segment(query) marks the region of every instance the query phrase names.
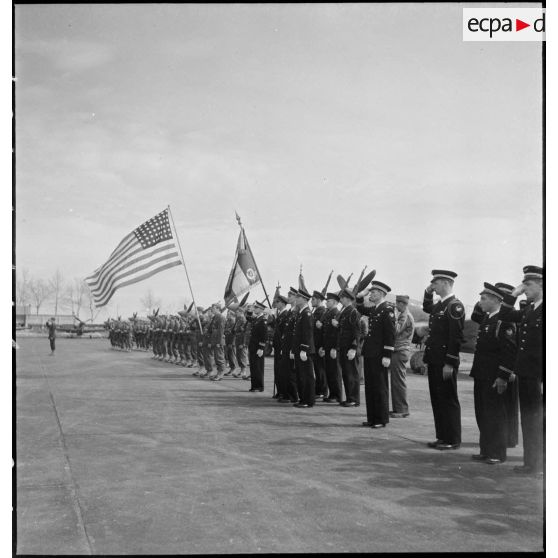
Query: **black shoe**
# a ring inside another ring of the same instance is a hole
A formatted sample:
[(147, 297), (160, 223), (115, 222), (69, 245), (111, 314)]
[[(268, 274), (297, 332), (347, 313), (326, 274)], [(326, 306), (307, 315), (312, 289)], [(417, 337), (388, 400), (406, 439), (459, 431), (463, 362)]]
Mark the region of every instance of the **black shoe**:
[(504, 462), (500, 459), (496, 458), (486, 458), (484, 462), (487, 464), (492, 465), (500, 464)]
[(460, 446), (460, 444), (453, 444), (441, 443), (436, 446), (436, 449), (441, 450), (454, 450), (459, 448)]
[(334, 397), (334, 398), (327, 397), (329, 398), (323, 398), (323, 402), (330, 403), (339, 403), (339, 399)]
[(383, 423), (378, 423), (377, 424), (373, 424), (372, 423), (371, 428), (377, 429), (375, 428), (384, 428), (386, 425)]
[(362, 426), (365, 427), (371, 427), (373, 423), (369, 422), (365, 421), (367, 422), (362, 422)]
[(262, 392), (265, 390), (262, 388), (260, 388), (254, 391)]
[(305, 403), (298, 403), (293, 405), (296, 407), (299, 408), (307, 408), (311, 407), (311, 406)]
[(340, 404), (345, 407), (354, 407), (358, 405), (354, 402), (350, 401), (346, 401)]
[(276, 394), (271, 397), (274, 399), (280, 399), (281, 396), (278, 394)]
[(411, 413), (406, 413), (390, 412), (389, 415), (392, 418), (407, 418), (410, 414)]
[(480, 454), (477, 454), (471, 455), (471, 459), (477, 461), (484, 461), (486, 458), (486, 456), (482, 454), (478, 453)]
[(439, 446), (437, 445), (444, 443), (440, 440), (438, 439), (432, 442), (427, 443), (427, 446), (431, 448), (436, 448)]
[(259, 390), (252, 388), (247, 391), (251, 392), (255, 392)]

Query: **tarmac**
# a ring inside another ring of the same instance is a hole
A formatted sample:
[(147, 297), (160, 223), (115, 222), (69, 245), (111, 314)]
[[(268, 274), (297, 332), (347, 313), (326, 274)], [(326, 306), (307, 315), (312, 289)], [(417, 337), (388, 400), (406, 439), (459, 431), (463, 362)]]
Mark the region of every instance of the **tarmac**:
[(386, 428), (374, 430), (360, 426), (365, 417), (364, 394), (360, 408), (347, 408), (320, 402), (311, 409), (299, 409), (272, 399), (273, 361), (266, 359), (265, 393), (249, 393), (250, 382), (228, 377), (219, 383), (193, 377), (191, 369), (154, 361), (147, 352), (111, 350), (107, 339), (58, 339), (55, 357), (50, 357), (47, 339), (18, 338), (16, 356), (16, 519), (16, 549), (18, 554), (168, 554), (543, 551), (543, 478), (516, 476), (511, 468), (522, 463), (522, 446), (509, 450), (507, 463), (492, 466), (471, 461), (471, 454), (478, 452), (478, 435), (473, 408), (472, 381), (465, 373), (459, 376), (459, 392), (462, 409), (463, 443), (459, 450), (440, 452), (425, 445), (435, 437), (426, 377), (408, 373), (408, 393), (411, 417), (392, 420)]

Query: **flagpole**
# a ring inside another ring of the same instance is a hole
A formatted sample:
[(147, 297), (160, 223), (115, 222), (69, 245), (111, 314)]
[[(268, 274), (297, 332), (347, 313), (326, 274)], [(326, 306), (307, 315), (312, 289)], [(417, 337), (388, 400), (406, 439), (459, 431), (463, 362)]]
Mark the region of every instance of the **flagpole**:
[[(259, 277), (268, 304), (270, 309), (272, 308), (272, 304), (270, 302), (269, 297), (265, 288), (262, 277), (256, 262), (255, 258), (253, 258), (254, 264)], [(239, 226), (244, 235), (245, 241), (250, 250), (250, 253), (254, 254), (253, 253), (250, 247), (247, 239), (246, 234), (242, 225), (241, 220), (237, 212), (236, 214), (236, 218)]]
[(182, 262), (185, 272), (192, 299), (194, 306), (196, 316), (201, 333), (203, 334), (203, 330), (196, 303), (186, 266), (185, 261), (181, 247), (180, 241), (177, 232), (170, 205), (167, 207), (172, 224), (180, 253)]

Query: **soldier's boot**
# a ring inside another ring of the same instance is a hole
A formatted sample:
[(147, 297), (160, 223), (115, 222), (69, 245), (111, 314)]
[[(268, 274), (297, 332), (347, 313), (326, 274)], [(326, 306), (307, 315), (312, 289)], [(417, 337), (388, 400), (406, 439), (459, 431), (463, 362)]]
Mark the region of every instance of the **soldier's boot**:
[(242, 379), (247, 380), (251, 377), (250, 376), (246, 371), (246, 369), (241, 369), (241, 375)]
[(234, 372), (233, 374), (232, 372), (232, 376), (236, 378), (240, 378), (242, 373), (240, 370), (238, 373)]
[(232, 374), (234, 371), (236, 369), (231, 367), (225, 374), (224, 372), (224, 376), (228, 376)]

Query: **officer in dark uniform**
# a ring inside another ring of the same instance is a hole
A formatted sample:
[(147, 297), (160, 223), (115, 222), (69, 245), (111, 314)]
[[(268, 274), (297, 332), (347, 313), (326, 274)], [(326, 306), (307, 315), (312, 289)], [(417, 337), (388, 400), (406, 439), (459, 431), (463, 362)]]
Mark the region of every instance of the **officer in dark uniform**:
[(332, 325), (338, 328), (337, 353), (339, 360), (342, 373), (342, 377), (345, 390), (346, 400), (340, 404), (345, 407), (352, 407), (360, 405), (360, 384), (358, 366), (358, 358), (357, 351), (360, 339), (360, 314), (353, 305), (355, 297), (352, 292), (347, 289), (343, 289), (339, 294), (340, 301), (343, 307), (339, 313), (338, 317), (332, 320)]
[[(510, 375), (507, 388), (504, 393), (506, 409), (507, 437), (507, 448), (515, 448), (519, 440), (519, 399), (518, 384), (515, 373)], [(495, 284), (495, 287), (500, 290), (503, 294), (510, 294), (514, 290), (514, 286), (500, 282)], [(519, 332), (516, 327), (516, 335), (515, 344), (517, 349), (519, 342)], [(522, 304), (526, 304), (525, 299), (520, 302), (520, 309)]]
[(257, 300), (254, 306), (254, 315), (252, 319), (252, 323), (248, 347), (251, 385), (250, 392), (264, 392), (264, 350), (266, 345), (267, 333), (266, 317), (263, 312), (266, 306)]
[[(454, 281), (457, 276), (455, 272), (444, 270), (433, 270), (431, 283), (424, 292), (423, 310), (430, 315), (429, 322), (429, 331), (423, 360), (428, 370), (428, 381), (436, 434), (436, 441), (428, 443), (429, 447), (442, 450), (459, 448), (461, 442), (461, 412), (457, 389), (457, 374), (460, 361), (459, 353), (463, 338), (463, 331), (465, 319), (465, 311), (463, 303), (452, 293)], [(437, 303), (433, 302), (433, 292), (442, 297)]]
[[(322, 319), (326, 309), (323, 303), (325, 297), (321, 292), (314, 290), (311, 299), (312, 310), (313, 334), (315, 347), (318, 348), (322, 346), (323, 326)], [(328, 388), (325, 370), (325, 361), (324, 356), (317, 351), (313, 356), (313, 365), (315, 377), (316, 398), (324, 398), (328, 396)]]
[(55, 352), (56, 329), (55, 318), (54, 317), (45, 323), (48, 332), (48, 336), (51, 352), (49, 356), (53, 356)]
[[(524, 452), (524, 465), (513, 468), (515, 472), (526, 474), (540, 473), (543, 469), (543, 400), (542, 389), (544, 385), (543, 326), (544, 313), (543, 290), (544, 271), (541, 267), (530, 265), (523, 268), (524, 280), (510, 295), (504, 295), (504, 303), (500, 312), (502, 318), (519, 324), (519, 344), (515, 366), (515, 372), (518, 378), (519, 401)], [(514, 310), (515, 298), (524, 293), (528, 303), (523, 310)]]
[(478, 333), (473, 364), (470, 374), (474, 379), (474, 395), (475, 415), (480, 434), (479, 444), (480, 448), (479, 454), (473, 455), (472, 458), (492, 465), (504, 462), (506, 458), (507, 436), (506, 404), (505, 393), (508, 387), (510, 377), (513, 373), (516, 349), (515, 341), (516, 333), (514, 324), (501, 320), (500, 311), (504, 293), (489, 283), (485, 283), (478, 305), (483, 314)]
[(314, 406), (315, 400), (315, 379), (313, 367), (313, 356), (315, 352), (313, 333), (313, 322), (311, 313), (308, 305), (311, 295), (303, 289), (299, 289), (296, 299), (298, 310), (293, 334), (292, 351), (295, 357), (295, 364), (298, 380), (300, 401), (292, 406), (300, 408), (310, 408)]
[(338, 317), (339, 311), (337, 307), (339, 300), (339, 296), (335, 293), (330, 292), (326, 294), (326, 311), (321, 319), (322, 323), (322, 335), (321, 337), (322, 345), (317, 349), (323, 357), (325, 362), (325, 369), (329, 394), (323, 401), (327, 403), (341, 403), (341, 376), (337, 351), (337, 346), (338, 328), (333, 326), (332, 321)]
[(275, 305), (277, 312), (273, 336), (274, 370), (274, 379), (277, 390), (277, 400), (279, 401), (287, 398), (287, 392), (285, 388), (285, 383), (281, 381), (282, 344), (283, 335), (286, 324), (289, 317), (289, 313), (287, 308), (288, 300), (284, 295), (277, 294), (275, 298)]
[[(375, 428), (385, 427), (389, 420), (389, 384), (388, 371), (394, 350), (396, 329), (395, 324), (395, 309), (393, 305), (385, 300), (387, 293), (391, 291), (390, 287), (382, 282), (374, 280), (369, 288), (361, 292), (357, 298), (357, 309), (363, 315), (368, 317), (368, 323), (367, 334), (364, 340), (362, 355), (364, 359), (364, 373), (365, 393), (367, 412), (367, 421), (363, 422), (363, 426)], [(372, 306), (364, 306), (364, 297), (368, 294)]]
[(294, 403), (298, 402), (299, 398), (294, 355), (292, 351), (292, 347), (294, 328), (298, 311), (296, 304), (297, 289), (291, 286), (287, 296), (287, 301), (291, 307), (286, 316), (281, 341), (281, 349), (280, 390), (284, 396), (278, 402), (289, 402)]

